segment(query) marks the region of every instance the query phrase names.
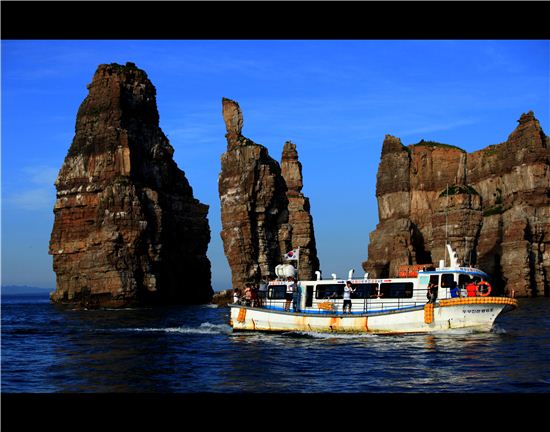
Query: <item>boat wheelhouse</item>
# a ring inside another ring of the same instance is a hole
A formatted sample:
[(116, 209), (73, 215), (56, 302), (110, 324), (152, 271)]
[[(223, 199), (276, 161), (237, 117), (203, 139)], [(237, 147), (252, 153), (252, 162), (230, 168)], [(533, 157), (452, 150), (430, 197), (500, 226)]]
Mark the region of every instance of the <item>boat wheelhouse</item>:
[[(353, 278), (351, 270), (347, 279), (321, 279), (319, 272), (315, 281), (299, 281), (297, 290), (289, 309), (285, 297), (287, 282), (280, 280), (269, 282), (266, 298), (259, 304), (230, 304), (231, 314), (230, 323), (234, 330), (351, 332), (393, 333), (426, 332), (462, 328), (489, 331), (498, 315), (518, 307), (514, 298), (492, 295), (488, 275), (479, 269), (459, 266), (452, 249), (448, 247), (451, 257), (451, 266), (445, 268), (442, 261), (438, 268), (424, 266), (405, 273), (408, 277), (372, 279), (366, 274), (361, 279)], [(354, 290), (351, 294), (351, 311), (343, 311), (345, 281), (351, 281)], [(435, 296), (428, 300), (430, 287)]]

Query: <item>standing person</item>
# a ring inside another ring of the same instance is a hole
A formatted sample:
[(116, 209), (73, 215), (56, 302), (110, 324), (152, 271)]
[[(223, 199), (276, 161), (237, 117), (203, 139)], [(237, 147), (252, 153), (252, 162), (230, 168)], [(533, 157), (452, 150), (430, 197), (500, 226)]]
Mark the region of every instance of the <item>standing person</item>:
[(252, 304), (252, 289), (250, 283), (247, 283), (246, 286), (244, 293), (245, 301), (245, 305), (247, 306), (251, 306)]
[(235, 288), (233, 292), (233, 303), (238, 304), (240, 304), (240, 292), (238, 288)]
[(285, 297), (285, 306), (284, 308), (286, 312), (290, 309), (290, 305), (293, 299), (296, 285), (294, 281), (294, 278), (289, 276), (287, 279)]
[(259, 284), (258, 297), (259, 306), (261, 307), (264, 306), (266, 298), (267, 298), (267, 293), (268, 285), (265, 279), (262, 279)]
[(477, 291), (476, 293), (477, 287), (474, 281), (472, 281), (466, 286), (467, 296), (468, 297), (476, 297), (477, 293)]
[(252, 307), (257, 307), (258, 305), (258, 286), (255, 284), (251, 284), (251, 303)]
[(295, 312), (299, 310), (299, 308), (301, 297), (300, 286), (295, 282), (294, 281), (293, 292), (293, 309)]
[(351, 299), (351, 293), (356, 291), (355, 290), (352, 286), (352, 285), (351, 281), (347, 280), (345, 288), (344, 286), (343, 301), (343, 313), (347, 312), (346, 311), (346, 308), (348, 308), (348, 312), (351, 313), (352, 304)]
[(450, 284), (450, 292), (451, 298), (456, 298), (460, 297), (460, 290), (458, 287), (456, 282), (454, 281), (453, 280)]
[(433, 283), (429, 283), (427, 293), (428, 303), (435, 303), (436, 299), (437, 299), (438, 285)]

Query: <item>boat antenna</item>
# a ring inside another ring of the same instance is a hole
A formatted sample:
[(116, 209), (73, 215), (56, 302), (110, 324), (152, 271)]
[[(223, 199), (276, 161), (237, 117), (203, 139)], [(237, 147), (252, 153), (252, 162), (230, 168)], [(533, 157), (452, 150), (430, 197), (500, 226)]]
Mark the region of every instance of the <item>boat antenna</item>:
[(300, 253), (300, 247), (298, 247), (297, 250), (297, 266), (296, 277), (296, 281), (299, 281), (299, 271)]
[(445, 248), (444, 246), (445, 251), (444, 260), (446, 264), (447, 254), (447, 250), (446, 246), (448, 243), (448, 209), (449, 189), (448, 184), (447, 182), (446, 189), (446, 195), (445, 216)]

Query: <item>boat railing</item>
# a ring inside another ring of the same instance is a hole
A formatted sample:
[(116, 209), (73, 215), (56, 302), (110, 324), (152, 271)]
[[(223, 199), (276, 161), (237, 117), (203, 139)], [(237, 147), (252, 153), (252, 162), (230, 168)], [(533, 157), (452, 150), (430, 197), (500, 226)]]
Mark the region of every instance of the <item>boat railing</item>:
[[(374, 297), (372, 298), (352, 299), (352, 313), (359, 314), (359, 313), (382, 312), (410, 307), (423, 306), (427, 301), (422, 301), (412, 298), (392, 298)], [(336, 313), (343, 313), (343, 299), (327, 297), (313, 300), (310, 305), (306, 305), (304, 309), (298, 306), (298, 310), (303, 312), (327, 314)], [(250, 302), (241, 301), (243, 305), (250, 306), (261, 307), (274, 310), (284, 310), (285, 304), (285, 300), (280, 298), (274, 299), (266, 298)], [(293, 302), (291, 302), (288, 310), (293, 311)], [(326, 307), (329, 302), (333, 307)], [(297, 305), (302, 303), (298, 300)]]

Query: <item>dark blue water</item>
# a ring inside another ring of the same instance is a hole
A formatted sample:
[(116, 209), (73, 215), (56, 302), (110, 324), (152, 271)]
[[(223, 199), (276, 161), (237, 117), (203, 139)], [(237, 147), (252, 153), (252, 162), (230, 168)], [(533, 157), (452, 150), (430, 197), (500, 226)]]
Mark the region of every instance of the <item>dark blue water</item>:
[(49, 303), (47, 295), (2, 296), (1, 323), (1, 375), (2, 393), (102, 392), (179, 393), (210, 392), (228, 393), (239, 392), (286, 393), (315, 392), (377, 393), (382, 392), (491, 392), (550, 393), (550, 298), (522, 299), (517, 310), (501, 316), (490, 334), (466, 331), (446, 332), (428, 335), (403, 335), (399, 336), (361, 335), (233, 333), (228, 324), (228, 309), (205, 306), (89, 311), (64, 310)]

